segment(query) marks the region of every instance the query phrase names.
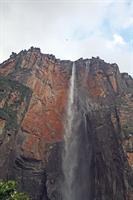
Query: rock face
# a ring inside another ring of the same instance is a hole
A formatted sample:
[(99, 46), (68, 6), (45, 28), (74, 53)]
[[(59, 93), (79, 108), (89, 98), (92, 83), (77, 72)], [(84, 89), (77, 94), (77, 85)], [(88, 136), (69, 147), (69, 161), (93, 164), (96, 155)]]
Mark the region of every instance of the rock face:
[[(39, 48), (32, 48), (27, 51), (22, 51), (18, 54), (13, 53), (10, 58), (0, 65), (0, 156), (1, 160), (0, 165), (0, 179), (15, 179), (18, 183), (19, 190), (27, 192), (31, 196), (33, 200), (62, 200), (61, 190), (61, 186), (63, 178), (62, 165), (62, 155), (64, 131), (64, 122), (66, 114), (66, 108), (68, 97), (69, 85), (72, 69), (73, 62), (67, 60), (63, 61), (57, 59), (52, 55), (41, 53)], [(125, 73), (121, 74), (116, 64), (109, 64), (98, 58), (88, 59), (80, 59), (75, 61), (76, 69), (76, 74), (77, 96), (76, 105), (78, 109), (78, 117), (79, 121), (77, 134), (79, 143), (78, 154), (77, 179), (74, 187), (77, 194), (77, 200), (131, 200), (133, 197), (132, 189), (133, 177), (132, 171), (133, 163), (133, 81), (132, 77)]]

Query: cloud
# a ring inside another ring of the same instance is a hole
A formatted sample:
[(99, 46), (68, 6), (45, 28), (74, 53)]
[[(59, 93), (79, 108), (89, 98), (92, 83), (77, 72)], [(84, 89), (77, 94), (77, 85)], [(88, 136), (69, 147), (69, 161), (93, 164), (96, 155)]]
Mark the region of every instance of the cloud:
[(124, 28), (133, 27), (133, 17), (129, 17), (128, 20), (126, 20), (124, 24)]
[(118, 45), (116, 44), (120, 45), (118, 44), (123, 45), (125, 44), (125, 42), (123, 38), (121, 38), (123, 37), (117, 34), (115, 34), (113, 35), (114, 39), (114, 44)]
[(123, 37), (118, 34), (115, 33), (113, 36), (113, 40), (107, 41), (107, 48), (116, 48), (116, 46), (121, 45), (126, 45), (126, 43), (123, 38)]
[(131, 0), (114, 0), (111, 5), (109, 11), (108, 9), (108, 13), (107, 17), (111, 24), (112, 28), (118, 31), (120, 29), (128, 28), (129, 27), (133, 26), (132, 20), (133, 18), (133, 1)]
[(74, 60), (80, 57), (84, 57), (99, 56), (109, 62), (115, 62), (119, 64), (121, 71), (126, 71), (133, 74), (132, 63), (132, 34), (127, 34), (132, 30), (133, 20), (133, 2), (124, 0), (119, 1), (111, 0), (106, 1), (104, 0), (95, 1), (87, 0), (51, 0), (47, 1), (35, 0), (13, 0), (12, 2), (0, 0), (0, 60), (1, 62), (9, 57), (12, 51), (18, 52), (23, 49), (27, 49), (31, 46), (36, 46), (41, 48), (43, 53), (53, 53), (58, 57), (64, 59), (70, 59)]

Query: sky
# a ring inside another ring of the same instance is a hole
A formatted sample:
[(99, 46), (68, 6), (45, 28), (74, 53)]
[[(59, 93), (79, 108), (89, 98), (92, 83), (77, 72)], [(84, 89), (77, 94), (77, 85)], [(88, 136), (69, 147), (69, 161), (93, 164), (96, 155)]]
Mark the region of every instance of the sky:
[(12, 51), (17, 53), (24, 49), (28, 49), (32, 46), (36, 47), (40, 47), (42, 52), (45, 53), (54, 54), (57, 58), (75, 60), (81, 58), (90, 58), (93, 56), (98, 56), (106, 61), (112, 63), (117, 63), (121, 72), (127, 72), (133, 76), (133, 0), (11, 0), (0, 0), (0, 63), (9, 58)]

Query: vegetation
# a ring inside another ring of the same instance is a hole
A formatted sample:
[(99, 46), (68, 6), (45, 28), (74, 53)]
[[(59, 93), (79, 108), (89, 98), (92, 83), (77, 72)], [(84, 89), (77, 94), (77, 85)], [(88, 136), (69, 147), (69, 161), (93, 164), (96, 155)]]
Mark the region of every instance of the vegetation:
[(11, 80), (7, 77), (0, 77), (0, 83), (1, 87), (0, 96), (2, 95), (2, 97), (5, 97), (6, 95), (6, 93), (14, 91), (16, 91), (16, 90), (20, 92), (22, 100), (25, 98), (28, 98), (31, 94), (32, 93), (30, 88), (29, 88), (26, 86), (22, 84), (17, 81), (13, 80)]
[(18, 125), (17, 124), (17, 117), (15, 111), (13, 111), (9, 108), (11, 107), (6, 107), (4, 108), (0, 108), (0, 117), (5, 119), (7, 121), (6, 125), (6, 129), (10, 130), (11, 129), (17, 129)]
[(0, 182), (0, 200), (32, 200), (25, 194), (17, 191), (16, 186), (16, 182), (14, 181), (2, 181), (4, 182)]
[[(17, 110), (23, 101), (29, 102), (30, 97), (32, 93), (30, 89), (26, 86), (25, 86), (18, 82), (13, 80), (13, 81), (11, 80), (7, 77), (0, 77), (0, 87), (1, 85), (0, 92), (0, 102), (3, 98), (4, 99), (6, 100), (3, 107), (1, 108), (0, 109), (0, 116), (1, 118), (6, 120), (6, 126), (5, 128), (9, 130), (13, 129), (17, 129), (18, 128), (17, 119)], [(19, 98), (12, 102), (14, 103), (7, 104), (10, 100), (10, 94), (13, 94), (11, 93), (16, 93), (18, 97)], [(27, 104), (28, 106), (28, 103)], [(27, 110), (27, 107), (26, 108)]]

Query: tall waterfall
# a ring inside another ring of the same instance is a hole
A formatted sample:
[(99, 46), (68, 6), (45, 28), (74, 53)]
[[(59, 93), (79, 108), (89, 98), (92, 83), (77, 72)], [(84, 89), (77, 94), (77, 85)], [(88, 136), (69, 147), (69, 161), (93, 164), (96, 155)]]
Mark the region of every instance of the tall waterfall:
[[(67, 138), (68, 140), (72, 135), (72, 126), (74, 115), (74, 97), (75, 81), (75, 64), (73, 61), (72, 72), (72, 73), (70, 81), (69, 95), (68, 98), (67, 113), (66, 125), (65, 130), (65, 141), (67, 145)], [(65, 145), (66, 148), (68, 146), (66, 145)]]
[(68, 100), (67, 111), (65, 127), (64, 141), (65, 143), (64, 150), (62, 167), (64, 175), (64, 182), (62, 186), (62, 192), (63, 200), (76, 200), (75, 197), (73, 186), (74, 181), (75, 177), (75, 169), (77, 165), (77, 141), (75, 136), (76, 136), (74, 128), (75, 109), (74, 108), (75, 89), (75, 64), (73, 61), (71, 80), (70, 78), (70, 83)]

